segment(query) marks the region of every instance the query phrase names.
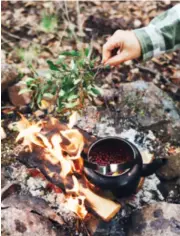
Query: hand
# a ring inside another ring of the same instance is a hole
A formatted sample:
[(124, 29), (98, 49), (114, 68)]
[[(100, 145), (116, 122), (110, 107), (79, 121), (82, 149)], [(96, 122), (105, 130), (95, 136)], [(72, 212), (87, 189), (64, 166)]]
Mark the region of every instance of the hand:
[[(117, 30), (107, 41), (104, 45), (103, 48), (102, 59), (102, 63), (107, 65), (114, 66), (119, 65), (119, 64), (128, 60), (139, 58), (141, 55), (141, 47), (139, 42), (134, 32), (133, 31), (129, 31)], [(113, 56), (112, 55), (112, 51), (115, 49), (117, 49), (117, 55)]]

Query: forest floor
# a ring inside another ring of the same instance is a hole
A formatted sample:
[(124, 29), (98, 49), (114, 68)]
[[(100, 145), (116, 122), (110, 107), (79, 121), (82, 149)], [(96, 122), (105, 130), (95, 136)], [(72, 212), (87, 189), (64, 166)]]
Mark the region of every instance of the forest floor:
[[(162, 1), (89, 1), (1, 1), (2, 10), (1, 14), (2, 26), (2, 51), (1, 56), (3, 65), (13, 66), (16, 76), (5, 89), (2, 94), (1, 124), (4, 129), (4, 138), (1, 143), (3, 188), (8, 181), (12, 181), (10, 168), (17, 165), (15, 149), (16, 128), (12, 126), (19, 118), (15, 111), (19, 111), (29, 118), (45, 116), (48, 113), (36, 106), (32, 111), (27, 104), (16, 107), (8, 88), (32, 75), (30, 64), (42, 79), (49, 68), (47, 60), (55, 61), (63, 51), (78, 50), (92, 46), (92, 54), (96, 59), (95, 66), (101, 65), (102, 47), (107, 37), (119, 29), (128, 30), (146, 26), (156, 16), (180, 2), (166, 0)], [(180, 50), (170, 53), (166, 53), (157, 58), (152, 59), (146, 62), (139, 60), (128, 61), (114, 68), (100, 70), (96, 77), (96, 84), (103, 89), (103, 97), (94, 98), (92, 105), (90, 101), (85, 111), (86, 115), (82, 117), (79, 123), (80, 127), (100, 137), (111, 135), (127, 138), (144, 151), (144, 149), (158, 157), (171, 157), (169, 172), (167, 168), (156, 174), (159, 178), (170, 182), (158, 182), (157, 177), (147, 178), (143, 189), (137, 197), (138, 207), (164, 200), (167, 204), (174, 203), (180, 203), (180, 127)], [(122, 232), (117, 234), (118, 227), (111, 234), (113, 226), (109, 224), (106, 229), (103, 223), (96, 235), (127, 235)], [(107, 232), (102, 231), (103, 226)], [(128, 235), (134, 235), (131, 231)], [(158, 189), (157, 184), (161, 185)]]

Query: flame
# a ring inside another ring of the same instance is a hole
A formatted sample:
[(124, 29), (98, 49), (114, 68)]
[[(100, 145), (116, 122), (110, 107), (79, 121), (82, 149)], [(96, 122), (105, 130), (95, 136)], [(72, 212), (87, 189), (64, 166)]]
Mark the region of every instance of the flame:
[(84, 146), (84, 139), (81, 133), (76, 129), (70, 129), (72, 130), (61, 131), (61, 133), (70, 143), (70, 144), (62, 148), (70, 155), (74, 155), (70, 158), (72, 159), (76, 159), (81, 157), (80, 156)]
[(79, 116), (77, 112), (75, 111), (74, 111), (71, 116), (70, 116), (68, 125), (69, 129), (73, 128), (77, 123)]
[[(87, 211), (84, 203), (86, 198), (80, 192), (80, 188), (78, 180), (73, 173), (80, 173), (83, 168), (83, 160), (81, 157), (81, 153), (83, 149), (84, 145), (84, 139), (82, 135), (78, 130), (73, 128), (74, 124), (76, 123), (77, 117), (77, 113), (73, 113), (65, 130), (63, 125), (62, 127), (56, 118), (52, 118), (48, 121), (30, 122), (24, 117), (21, 114), (21, 120), (19, 123), (19, 133), (17, 137), (16, 141), (22, 140), (22, 144), (29, 149), (30, 152), (34, 152), (33, 151), (36, 146), (43, 148), (44, 157), (51, 161), (54, 165), (55, 164), (59, 163), (61, 167), (61, 171), (59, 174), (64, 181), (65, 186), (67, 194), (67, 206), (74, 212), (82, 219), (87, 215)], [(66, 188), (67, 184), (66, 184), (68, 176), (71, 176), (73, 181), (73, 187), (70, 189)]]
[(70, 210), (76, 213), (79, 217), (79, 218), (84, 219), (88, 212), (87, 211), (85, 207), (84, 200), (85, 202), (85, 197), (83, 196), (76, 197), (70, 196), (71, 197), (67, 198), (67, 205)]
[(82, 219), (83, 219), (85, 215), (86, 216), (88, 212), (87, 211), (85, 207), (84, 201), (85, 203), (85, 197), (80, 195), (79, 194), (80, 188), (79, 183), (76, 177), (74, 176), (72, 176), (73, 182), (74, 184), (72, 189), (68, 190), (69, 193), (75, 193), (75, 197), (73, 194), (68, 197), (66, 201), (67, 201), (68, 208), (72, 210), (74, 212)]

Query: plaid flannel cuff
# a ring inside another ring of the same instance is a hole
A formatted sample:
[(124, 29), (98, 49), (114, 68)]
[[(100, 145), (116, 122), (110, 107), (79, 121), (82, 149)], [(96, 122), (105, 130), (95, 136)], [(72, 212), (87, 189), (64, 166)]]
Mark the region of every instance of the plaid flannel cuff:
[(147, 33), (145, 29), (146, 27), (142, 28), (134, 30), (133, 30), (140, 43), (142, 52), (141, 51), (141, 56), (143, 60), (147, 60), (153, 57), (153, 45), (151, 39)]
[(165, 52), (165, 44), (164, 39), (160, 31), (153, 25), (149, 25), (149, 26), (139, 29), (134, 30), (134, 32), (136, 35), (141, 45), (142, 52), (142, 56), (143, 60), (146, 60), (159, 55)]

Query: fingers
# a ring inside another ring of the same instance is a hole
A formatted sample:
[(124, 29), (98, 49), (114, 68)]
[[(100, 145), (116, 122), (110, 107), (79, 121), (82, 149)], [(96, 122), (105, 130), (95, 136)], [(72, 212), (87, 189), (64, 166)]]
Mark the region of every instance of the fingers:
[(117, 48), (121, 49), (121, 48), (123, 41), (123, 35), (121, 30), (117, 30), (112, 36), (108, 37), (107, 41), (104, 45), (103, 47), (102, 58), (102, 63), (106, 63), (108, 59), (112, 58), (111, 57), (111, 54), (112, 50)]
[(111, 56), (111, 51), (116, 48), (117, 48), (118, 44), (117, 40), (114, 38), (114, 36), (113, 36), (111, 37), (110, 37), (106, 43), (105, 43), (103, 47), (102, 58), (102, 63), (106, 63), (106, 62)]
[(105, 64), (107, 64), (111, 66), (116, 66), (123, 62), (127, 60), (127, 56), (122, 52), (123, 53), (120, 53), (116, 55), (113, 57), (112, 57), (108, 60), (107, 60)]
[(102, 63), (106, 63), (106, 62), (111, 56), (111, 51), (106, 45), (106, 43), (103, 47), (102, 58)]
[(111, 52), (114, 48), (114, 46), (113, 42), (107, 41), (106, 45), (105, 43), (103, 47), (102, 58), (102, 63), (105, 63), (111, 56)]

